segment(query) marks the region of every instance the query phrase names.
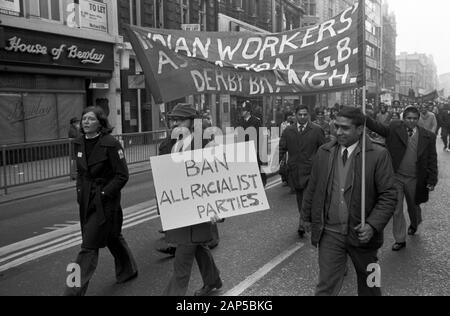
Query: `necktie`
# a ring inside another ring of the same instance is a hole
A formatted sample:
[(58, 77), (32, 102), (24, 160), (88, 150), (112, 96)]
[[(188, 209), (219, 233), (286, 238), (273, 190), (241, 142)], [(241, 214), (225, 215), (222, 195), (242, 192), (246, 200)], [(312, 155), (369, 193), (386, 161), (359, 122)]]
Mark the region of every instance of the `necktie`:
[(349, 150), (345, 149), (342, 156), (343, 161), (343, 165), (345, 166), (348, 159), (348, 151)]
[(302, 133), (303, 133), (304, 129), (304, 127), (305, 126), (301, 125), (299, 127), (299, 132)]
[(408, 136), (411, 137), (413, 136), (414, 132), (414, 130), (409, 128), (408, 129)]

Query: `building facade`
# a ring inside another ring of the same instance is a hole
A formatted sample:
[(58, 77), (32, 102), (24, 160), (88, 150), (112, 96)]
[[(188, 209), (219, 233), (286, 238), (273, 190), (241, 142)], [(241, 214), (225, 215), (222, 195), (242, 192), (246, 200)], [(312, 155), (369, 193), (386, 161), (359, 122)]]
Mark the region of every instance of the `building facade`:
[(450, 73), (446, 73), (439, 76), (439, 90), (443, 90), (444, 95), (443, 95), (445, 98), (450, 97)]
[(396, 56), (396, 47), (397, 29), (396, 18), (394, 14), (389, 12), (389, 8), (386, 2), (383, 6), (383, 11), (382, 15), (383, 19), (382, 40), (382, 56), (381, 79), (381, 98), (386, 104), (391, 105), (393, 100), (398, 100), (398, 94), (396, 89), (397, 81)]
[(163, 130), (167, 128), (166, 115), (178, 102), (189, 102), (195, 105), (199, 111), (206, 112), (215, 110), (216, 100), (215, 96), (207, 95), (199, 95), (191, 96), (166, 104), (155, 104), (150, 91), (147, 88), (142, 70), (129, 42), (128, 35), (125, 30), (125, 25), (128, 24), (145, 27), (172, 29), (192, 29), (202, 31), (218, 31), (218, 8), (217, 1), (195, 0), (117, 0), (119, 13), (118, 18), (119, 33), (123, 37), (127, 52), (124, 62), (125, 66), (121, 72), (122, 96), (123, 128), (124, 132), (129, 133), (143, 132)]
[(431, 55), (421, 54), (417, 53), (411, 54), (404, 52), (397, 56), (397, 64), (399, 65), (401, 73), (400, 80), (400, 94), (405, 95), (411, 95), (416, 97), (427, 94), (438, 88), (438, 83), (437, 68), (433, 58)]
[[(249, 32), (260, 33), (281, 32), (294, 29), (301, 27), (305, 11), (300, 0), (257, 0), (239, 1), (221, 0), (219, 3), (219, 14), (218, 16), (220, 32)], [(230, 95), (218, 95), (216, 122), (217, 126), (223, 127), (230, 126), (236, 126), (239, 120), (239, 115), (238, 106), (246, 101), (250, 101), (254, 108), (254, 115), (260, 118), (264, 126), (279, 125), (283, 120), (283, 112), (287, 109), (292, 109), (303, 101), (301, 95), (295, 95), (279, 97), (268, 96), (262, 97), (242, 97)]]
[(120, 89), (120, 58), (122, 41), (118, 36), (117, 24), (110, 22), (117, 19), (117, 7), (115, 1), (65, 0), (12, 0), (7, 3), (3, 1), (0, 10), (0, 110), (0, 127), (2, 131), (0, 138), (0, 144), (22, 143), (67, 138), (70, 118), (79, 117), (84, 107), (92, 105), (102, 106), (108, 114), (116, 133), (121, 133), (120, 93), (116, 92)]

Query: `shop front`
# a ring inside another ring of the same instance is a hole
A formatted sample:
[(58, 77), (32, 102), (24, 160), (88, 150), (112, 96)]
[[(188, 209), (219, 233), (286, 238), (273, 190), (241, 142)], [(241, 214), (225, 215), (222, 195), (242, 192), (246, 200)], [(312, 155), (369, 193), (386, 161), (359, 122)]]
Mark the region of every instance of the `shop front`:
[(0, 27), (0, 128), (2, 132), (0, 136), (0, 145), (43, 141), (59, 139), (68, 137), (69, 124), (71, 118), (80, 117), (82, 111), (86, 106), (95, 105), (102, 106), (108, 114), (113, 109), (109, 109), (108, 95), (109, 85), (114, 69), (114, 57), (113, 44), (9, 27)]

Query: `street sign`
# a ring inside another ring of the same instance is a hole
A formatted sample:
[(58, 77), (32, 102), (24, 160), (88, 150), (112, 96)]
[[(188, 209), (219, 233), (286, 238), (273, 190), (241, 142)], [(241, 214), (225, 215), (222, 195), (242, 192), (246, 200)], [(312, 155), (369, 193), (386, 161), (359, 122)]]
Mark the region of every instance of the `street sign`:
[(128, 77), (128, 88), (131, 89), (145, 89), (145, 76), (143, 75), (131, 75), (129, 76)]

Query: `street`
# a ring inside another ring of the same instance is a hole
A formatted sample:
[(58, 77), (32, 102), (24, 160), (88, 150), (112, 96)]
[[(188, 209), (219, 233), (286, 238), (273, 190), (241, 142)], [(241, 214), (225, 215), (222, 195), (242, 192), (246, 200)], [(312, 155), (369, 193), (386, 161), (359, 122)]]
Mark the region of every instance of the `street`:
[[(212, 252), (224, 282), (224, 288), (216, 295), (269, 296), (313, 296), (318, 274), (317, 250), (311, 247), (308, 239), (300, 240), (297, 235), (298, 213), (295, 198), (286, 187), (282, 187), (278, 176), (270, 179), (266, 190), (271, 210), (228, 219), (219, 226), (221, 244)], [(19, 295), (49, 296), (62, 294), (68, 273), (65, 268), (76, 258), (80, 245), (79, 230), (74, 192), (65, 191), (59, 193), (3, 205), (0, 216), (0, 296)], [(407, 238), (407, 248), (398, 253), (392, 252), (392, 220), (385, 230), (385, 243), (380, 252), (380, 259), (383, 295), (450, 295), (450, 232), (448, 228), (450, 221), (449, 205), (450, 201), (450, 154), (442, 152), (442, 143), (438, 139), (439, 167), (439, 184), (431, 195), (430, 202), (423, 206), (424, 221), (416, 236)], [(160, 296), (172, 275), (173, 259), (156, 252), (155, 248), (164, 246), (163, 236), (158, 231), (161, 227), (154, 206), (154, 196), (150, 172), (133, 176), (123, 192), (123, 206), (125, 210), (124, 236), (133, 252), (139, 268), (139, 278), (124, 285), (115, 285), (113, 258), (106, 249), (101, 251), (98, 268), (91, 282), (87, 296)], [(349, 260), (349, 272), (340, 295), (352, 296), (357, 294), (355, 272)], [(194, 265), (188, 296), (202, 286), (197, 266)]]

